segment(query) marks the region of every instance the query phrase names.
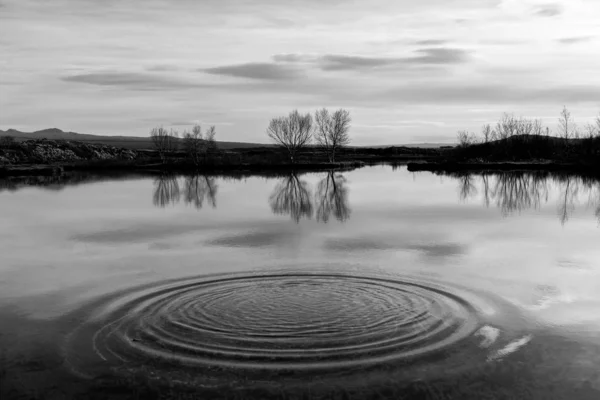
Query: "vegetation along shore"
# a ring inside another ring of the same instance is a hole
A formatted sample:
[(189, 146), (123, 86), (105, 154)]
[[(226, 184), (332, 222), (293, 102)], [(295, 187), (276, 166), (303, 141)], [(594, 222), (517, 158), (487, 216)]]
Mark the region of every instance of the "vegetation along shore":
[(251, 171), (274, 170), (305, 170), (355, 167), (380, 162), (406, 163), (411, 171), (508, 170), (566, 170), (600, 172), (600, 116), (580, 130), (567, 109), (563, 108), (554, 131), (540, 121), (504, 114), (495, 125), (485, 124), (479, 135), (465, 131), (458, 131), (456, 145), (440, 146), (434, 148), (401, 146), (377, 147), (351, 147), (351, 118), (348, 110), (340, 109), (332, 112), (326, 109), (317, 110), (314, 114), (303, 114), (295, 110), (284, 116), (273, 118), (265, 130), (271, 144), (250, 144), (217, 141), (217, 130), (214, 125), (204, 130), (198, 125), (181, 133), (161, 127), (152, 128), (148, 138), (106, 137), (102, 144), (103, 137), (68, 133), (55, 129), (40, 132), (37, 136), (12, 130), (0, 133), (0, 176), (56, 175), (66, 171), (83, 170), (106, 171), (110, 170), (179, 172), (247, 170)]

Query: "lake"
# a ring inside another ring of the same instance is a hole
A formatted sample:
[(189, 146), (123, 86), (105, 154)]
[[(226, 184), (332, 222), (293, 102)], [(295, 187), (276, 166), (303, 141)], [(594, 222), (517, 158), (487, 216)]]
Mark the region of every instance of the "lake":
[(494, 399), (600, 399), (600, 181), (576, 175), (535, 173), (459, 174), (410, 173), (402, 166), (377, 165), (349, 171), (216, 176), (77, 176), (69, 179), (31, 178), (27, 181), (5, 180), (0, 183), (0, 398), (54, 399), (81, 398), (185, 398)]

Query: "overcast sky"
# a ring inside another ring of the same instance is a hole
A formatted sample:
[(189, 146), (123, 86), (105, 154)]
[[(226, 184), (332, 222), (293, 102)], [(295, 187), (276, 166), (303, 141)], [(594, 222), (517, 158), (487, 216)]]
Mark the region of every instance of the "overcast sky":
[(352, 136), (356, 145), (454, 141), (458, 129), (478, 130), (482, 124), (495, 121), (505, 112), (543, 119), (553, 129), (563, 104), (568, 106), (581, 127), (600, 112), (600, 0), (333, 0), (0, 0), (0, 129), (12, 128), (29, 131), (53, 127), (83, 133), (145, 136), (153, 126), (164, 125), (181, 131), (193, 124), (216, 125), (219, 140), (267, 142), (265, 129), (270, 119), (296, 108), (305, 113), (321, 107), (349, 109), (353, 118)]

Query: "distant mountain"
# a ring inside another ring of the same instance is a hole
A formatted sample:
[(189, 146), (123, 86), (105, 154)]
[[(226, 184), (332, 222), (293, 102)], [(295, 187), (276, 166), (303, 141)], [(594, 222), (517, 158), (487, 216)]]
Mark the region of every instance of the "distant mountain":
[[(109, 145), (136, 150), (152, 149), (153, 145), (150, 137), (114, 136), (108, 136), (76, 133), (63, 131), (57, 128), (52, 128), (31, 132), (24, 132), (13, 129), (9, 129), (5, 131), (0, 130), (0, 136), (13, 136), (18, 141), (34, 139), (69, 140)], [(268, 144), (217, 141), (219, 148), (224, 149), (266, 147), (272, 146)]]

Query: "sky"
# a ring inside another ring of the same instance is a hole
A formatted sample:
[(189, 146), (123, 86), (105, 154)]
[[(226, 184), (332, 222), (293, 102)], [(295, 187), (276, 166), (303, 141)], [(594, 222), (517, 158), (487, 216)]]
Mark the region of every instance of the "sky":
[(561, 108), (566, 105), (581, 128), (600, 114), (600, 0), (331, 0), (0, 0), (0, 128), (27, 131), (54, 128), (88, 134), (146, 136), (155, 125), (183, 131), (195, 124), (216, 126), (218, 140), (268, 143), (266, 128), (271, 118), (285, 115), (295, 109), (305, 113), (324, 107), (349, 109), (352, 119), (351, 137), (354, 145), (374, 145), (455, 141), (457, 130), (479, 131), (483, 124), (496, 122), (504, 112), (531, 118), (540, 118), (552, 129), (556, 128)]

